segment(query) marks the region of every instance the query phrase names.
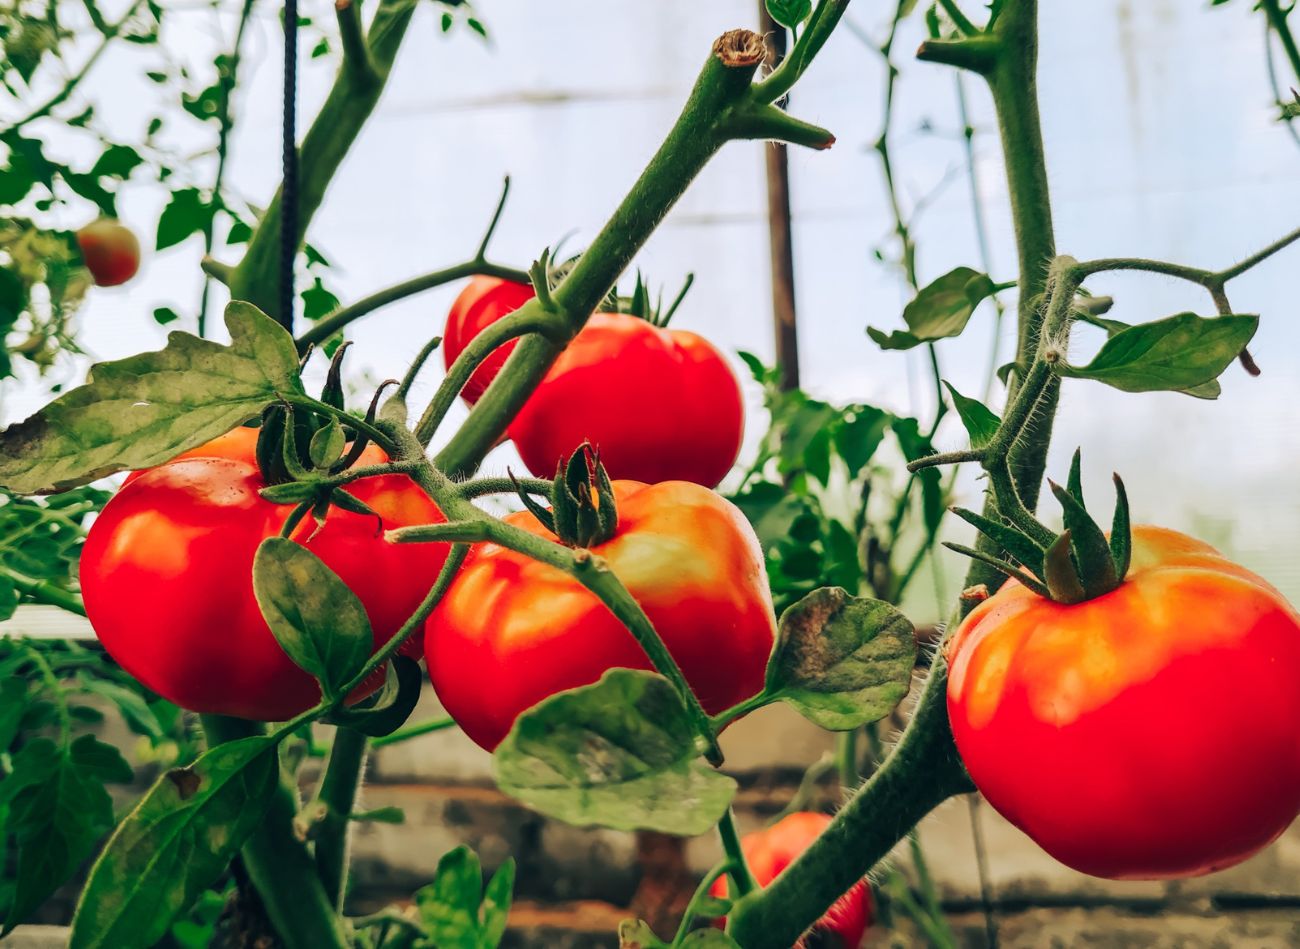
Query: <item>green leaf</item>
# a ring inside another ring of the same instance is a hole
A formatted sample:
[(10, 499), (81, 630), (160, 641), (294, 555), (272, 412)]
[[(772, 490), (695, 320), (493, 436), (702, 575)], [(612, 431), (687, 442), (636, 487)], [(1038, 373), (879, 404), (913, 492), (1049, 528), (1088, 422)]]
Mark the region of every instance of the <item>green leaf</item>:
[(206, 202), (197, 188), (185, 188), (172, 193), (170, 200), (162, 212), (157, 229), (155, 249), (162, 250), (180, 243), (192, 235), (202, 231), (211, 224), (217, 209), (215, 202)]
[(801, 25), (808, 19), (812, 12), (812, 0), (766, 0), (766, 7), (773, 20), (786, 28), (793, 29)]
[[(13, 616), (19, 602), (19, 597), (12, 578), (0, 572), (0, 621), (6, 620)], [(0, 751), (4, 746), (0, 744)]]
[(834, 430), (834, 441), (836, 450), (848, 469), (850, 480), (855, 479), (874, 455), (882, 441), (889, 425), (890, 414), (880, 409), (866, 405), (854, 405), (846, 414), (845, 421)]
[(680, 696), (666, 679), (648, 672), (612, 668), (595, 684), (556, 694), (521, 715), (494, 755), (494, 772), (499, 788), (547, 815), (579, 826), (596, 825), (624, 830), (645, 829), (683, 835), (701, 834), (713, 827), (729, 805), (736, 788), (735, 781), (699, 763), (700, 748)]
[(143, 159), (135, 149), (125, 145), (111, 144), (101, 154), (89, 173), (94, 178), (105, 176), (121, 179), (127, 179), (133, 171), (143, 163)]
[(1218, 387), (1207, 388), (1236, 358), (1254, 335), (1258, 325), (1258, 316), (1230, 315), (1204, 319), (1191, 313), (1182, 313), (1159, 321), (1130, 327), (1111, 336), (1087, 366), (1077, 367), (1060, 362), (1056, 370), (1063, 375), (1099, 381), (1118, 389), (1131, 392), (1160, 391), (1180, 391), (1202, 398), (1217, 398)]
[(883, 350), (909, 349), (926, 342), (957, 336), (963, 331), (977, 307), (996, 291), (996, 286), (987, 275), (966, 267), (958, 267), (922, 288), (917, 295), (904, 309), (903, 318), (909, 330), (887, 334), (870, 326), (866, 332)]
[(943, 382), (949, 391), (960, 418), (969, 435), (971, 446), (976, 449), (983, 448), (994, 435), (1000, 424), (1000, 418), (979, 401), (963, 396), (948, 382)]
[(253, 566), (253, 589), (262, 614), (283, 650), (294, 662), (320, 682), (326, 699), (338, 698), (339, 689), (361, 670), (373, 649), (373, 635), (368, 617), (357, 595), (311, 551), (291, 539), (276, 536), (263, 540), (256, 553)]
[(131, 729), (137, 733), (158, 740), (164, 737), (164, 731), (155, 714), (139, 692), (109, 680), (93, 677), (83, 671), (77, 678), (77, 685), (80, 690), (104, 698), (115, 705)]
[(170, 307), (163, 306), (153, 309), (153, 319), (160, 325), (166, 325), (179, 320), (179, 315)]
[(902, 613), (884, 601), (853, 597), (841, 588), (825, 587), (814, 591), (785, 611), (780, 620), (778, 641), (767, 671), (766, 693), (789, 703), (816, 725), (829, 730), (849, 730), (879, 720), (889, 714), (908, 693), (916, 657), (916, 644), (913, 626)]
[(65, 747), (45, 738), (33, 739), (13, 759), (11, 771), (0, 785), (0, 808), (8, 808), (8, 830), (16, 835), (18, 847), (17, 874), (1, 937), (20, 923), (75, 873), (101, 836), (113, 825), (112, 800), (103, 785), (107, 782), (126, 783), (132, 779), (132, 770), (116, 749), (86, 734)]
[[(26, 681), (20, 678), (7, 678), (0, 681), (0, 754), (8, 751), (18, 733), (23, 718), (27, 711), (28, 689)], [(4, 786), (0, 781), (0, 789)]]
[(217, 746), (199, 757), (192, 766), (165, 772), (128, 816), (121, 822), (91, 871), (73, 921), (69, 949), (133, 949), (152, 945), (164, 935), (173, 919), (219, 878), (243, 843), (258, 825), (279, 781), (277, 742), (273, 737), (256, 736)]
[(339, 308), (340, 302), (337, 296), (323, 286), (321, 279), (316, 277), (312, 286), (304, 290), (301, 294), (304, 306), (303, 313), (304, 318), (310, 321), (318, 320), (332, 313)]
[(508, 859), (496, 872), (484, 893), (479, 859), (469, 847), (462, 845), (444, 855), (439, 862), (434, 881), (416, 892), (415, 901), (424, 928), (438, 949), (495, 949), (504, 935), (513, 892), (515, 869), (514, 859)]
[(263, 409), (279, 399), (304, 395), (293, 339), (280, 325), (249, 304), (234, 301), (226, 308), (226, 322), (232, 340), (229, 346), (173, 331), (165, 349), (93, 366), (87, 384), (70, 391), (25, 421), (0, 431), (0, 485), (18, 494), (46, 493), (80, 485), (121, 470), (148, 468), (204, 443), (260, 415)]
[[(942, 520), (945, 509), (944, 495), (940, 471), (936, 466), (917, 471), (916, 477), (921, 487), (923, 520), (928, 534), (934, 532)], [(918, 420), (911, 418), (894, 418), (890, 425), (906, 460), (910, 462), (935, 454), (932, 442), (921, 430)]]
[(314, 433), (309, 443), (309, 457), (316, 468), (326, 468), (338, 461), (346, 447), (346, 436), (337, 418), (331, 418), (325, 425)]

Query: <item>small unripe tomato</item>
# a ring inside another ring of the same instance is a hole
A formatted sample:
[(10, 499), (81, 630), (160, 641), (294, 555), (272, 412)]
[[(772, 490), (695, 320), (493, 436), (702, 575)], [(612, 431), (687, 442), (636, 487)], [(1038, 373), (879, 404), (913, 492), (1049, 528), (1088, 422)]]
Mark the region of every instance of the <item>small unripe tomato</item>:
[[(741, 848), (751, 872), (760, 887), (766, 887), (807, 849), (831, 822), (832, 818), (822, 813), (810, 812), (797, 812), (788, 815), (770, 827), (745, 835), (741, 841)], [(842, 949), (857, 949), (873, 919), (873, 906), (870, 887), (863, 879), (837, 900), (809, 931), (818, 947)], [(725, 876), (715, 881), (710, 890), (711, 895), (721, 898), (727, 896), (727, 882)], [(810, 940), (805, 936), (794, 949), (805, 949)]]
[(117, 220), (104, 218), (90, 223), (76, 232), (76, 239), (86, 266), (98, 286), (105, 287), (117, 286), (131, 279), (138, 271), (140, 259), (140, 246), (135, 234)]
[(1063, 864), (1094, 876), (1116, 879), (1169, 879), (1210, 873), (1240, 863), (1279, 837), (1300, 809), (1300, 616), (1274, 587), (1205, 544), (1169, 529), (1137, 525), (1132, 532), (1132, 563), (1125, 581), (1110, 593), (1072, 605), (1057, 604), (1012, 581), (972, 611), (949, 641), (948, 713), (957, 747), (973, 781), (995, 809)]

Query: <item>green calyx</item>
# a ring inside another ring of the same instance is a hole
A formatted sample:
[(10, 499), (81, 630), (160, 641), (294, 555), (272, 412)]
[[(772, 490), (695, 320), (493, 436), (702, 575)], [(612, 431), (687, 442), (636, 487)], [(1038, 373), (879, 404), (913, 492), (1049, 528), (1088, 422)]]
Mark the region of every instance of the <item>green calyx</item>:
[(1096, 598), (1112, 591), (1122, 583), (1128, 571), (1131, 557), (1131, 533), (1127, 495), (1121, 478), (1115, 474), (1116, 502), (1109, 539), (1086, 509), (1082, 493), (1080, 452), (1075, 452), (1066, 486), (1049, 481), (1051, 491), (1062, 506), (1064, 530), (1049, 544), (1041, 544), (1022, 530), (999, 519), (990, 518), (962, 508), (953, 508), (953, 513), (974, 526), (997, 545), (1006, 557), (1001, 558), (984, 552), (952, 544), (946, 546), (991, 565), (1043, 596), (1063, 604), (1073, 604)]
[(694, 273), (688, 273), (682, 287), (675, 298), (665, 307), (663, 301), (662, 289), (652, 300), (648, 285), (638, 270), (632, 297), (621, 297), (614, 294), (609, 307), (614, 312), (623, 313), (637, 317), (659, 328), (666, 328), (694, 282)]
[(565, 545), (574, 548), (587, 548), (599, 545), (613, 538), (618, 527), (618, 515), (611, 483), (595, 449), (588, 443), (583, 443), (567, 461), (560, 464), (552, 487), (552, 509), (547, 509), (520, 486), (518, 493), (526, 508)]

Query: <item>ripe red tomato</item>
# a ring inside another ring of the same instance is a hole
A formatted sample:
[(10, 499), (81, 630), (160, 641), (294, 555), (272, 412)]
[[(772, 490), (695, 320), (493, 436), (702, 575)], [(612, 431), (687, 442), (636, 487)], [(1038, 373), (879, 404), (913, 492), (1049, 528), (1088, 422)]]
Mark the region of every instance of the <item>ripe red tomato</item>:
[(137, 272), (140, 260), (140, 248), (138, 240), (131, 230), (114, 219), (105, 218), (94, 221), (76, 232), (76, 237), (85, 265), (90, 272), (96, 284), (103, 287), (117, 286), (131, 279)]
[[(612, 667), (651, 669), (648, 659), (631, 634), (596, 597), (566, 573), (494, 544), (474, 545), (452, 586), (426, 625), (425, 647), (430, 677), (442, 703), (471, 739), (490, 751), (502, 741), (519, 714), (557, 692), (593, 683)], [(612, 484), (619, 511), (618, 531), (611, 540), (592, 547), (641, 604), (707, 711), (715, 715), (760, 691), (776, 630), (762, 553), (752, 529), (733, 505), (713, 492), (686, 481), (649, 485), (617, 480)], [(533, 533), (554, 539), (531, 513), (519, 511), (505, 520)]]
[[(445, 364), (448, 369), (472, 339), (488, 325), (520, 307), (536, 295), (530, 285), (489, 276), (479, 275), (472, 278), (453, 303), (448, 315), (442, 346)], [(480, 398), (508, 358), (516, 343), (512, 340), (495, 350), (473, 373), (461, 393), (466, 402), (472, 405)]]
[[(108, 653), (145, 686), (189, 710), (271, 721), (288, 719), (319, 701), (319, 686), (283, 653), (262, 617), (252, 591), (252, 561), (259, 543), (279, 531), (290, 508), (265, 501), (257, 493), (264, 483), (256, 466), (247, 460), (201, 457), (176, 460), (142, 473), (110, 500), (91, 528), (81, 556), (80, 578), (88, 617)], [(347, 489), (374, 510), (381, 519), (332, 508), (320, 530), (309, 516), (292, 536), (318, 556), (359, 596), (371, 621), (376, 649), (391, 638), (423, 599), (446, 559), (446, 545), (393, 545), (383, 538), (384, 529), (443, 521), (439, 509), (404, 475), (383, 475), (354, 482)], [(363, 698), (383, 681), (379, 676), (353, 693), (352, 700)], [(418, 632), (402, 649), (418, 656), (422, 648)]]
[(948, 712), (956, 743), (971, 777), (993, 806), (1063, 864), (1092, 875), (1118, 879), (1165, 879), (1198, 875), (1229, 867), (1251, 856), (1281, 834), (1300, 810), (1300, 616), (1272, 586), (1201, 542), (1165, 528), (1134, 527), (1132, 568), (1123, 584), (1108, 594), (1074, 605), (1054, 604), (1012, 581), (970, 613), (949, 643)]
[[(647, 481), (687, 480), (709, 487), (716, 486), (736, 462), (743, 434), (744, 414), (740, 385), (723, 355), (710, 342), (689, 331), (660, 328), (633, 315), (602, 313), (593, 315), (552, 367), (507, 431), (531, 473), (545, 478), (585, 440), (596, 446), (611, 478)], [(535, 296), (530, 286), (488, 277), (476, 277), (456, 300), (449, 315), (442, 349), (448, 368), (475, 335)], [(500, 370), (515, 343), (500, 346), (473, 374), (462, 395), (473, 405)]]
[[(825, 814), (810, 812), (796, 812), (785, 817), (772, 826), (744, 836), (741, 841), (741, 848), (752, 873), (760, 887), (766, 887), (820, 835), (832, 819)], [(834, 945), (849, 949), (857, 949), (873, 919), (873, 906), (870, 888), (863, 879), (832, 905), (810, 931), (818, 936), (817, 946), (827, 947)], [(726, 877), (716, 880), (709, 892), (719, 898), (728, 896)], [(804, 949), (806, 941), (802, 938), (794, 949)]]

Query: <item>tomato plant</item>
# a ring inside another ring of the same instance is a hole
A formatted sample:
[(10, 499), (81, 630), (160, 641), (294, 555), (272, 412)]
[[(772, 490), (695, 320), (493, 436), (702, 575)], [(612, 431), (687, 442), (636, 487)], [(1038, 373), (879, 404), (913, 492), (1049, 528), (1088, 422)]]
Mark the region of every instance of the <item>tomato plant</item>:
[[(146, 78), (180, 94), (179, 109), (208, 135), (214, 174), (157, 146), (157, 115), (141, 142), (112, 143), (91, 109), (67, 117), (68, 136), (94, 146), (95, 158), (60, 159), (43, 123), (94, 84), (82, 84), (102, 52), (116, 41), (158, 45), (170, 10), (138, 0), (114, 20), (83, 4), (95, 46), (79, 70), (60, 68), (74, 37), (56, 0), (0, 13), (3, 94), (28, 98), (37, 72), (67, 76), (0, 133), (0, 379), (77, 354), (75, 311), (92, 287), (127, 280), (139, 262), (127, 225), (115, 225), (119, 190), (149, 172), (167, 191), (152, 247), (162, 250), (192, 239), (204, 249), (198, 303), (164, 347), (97, 366), (29, 419), (0, 431), (0, 620), (21, 603), (84, 612), (118, 668), (90, 649), (0, 648), (0, 936), (30, 917), (116, 822), (81, 894), (73, 949), (149, 946), (191, 921), (206, 939), (215, 901), (257, 908), (261, 930), (238, 935), (289, 949), (496, 946), (505, 937), (515, 866), (507, 859), (486, 883), (476, 856), (458, 847), (408, 908), (348, 915), (348, 845), (369, 747), (456, 726), (490, 752), (497, 787), (552, 820), (625, 831), (717, 834), (721, 852), (668, 940), (629, 919), (619, 928), (624, 945), (785, 949), (824, 938), (854, 945), (876, 910), (906, 913), (939, 946), (955, 945), (916, 837), (908, 832), (944, 800), (976, 790), (1057, 858), (1088, 874), (1180, 878), (1244, 860), (1276, 837), (1300, 810), (1298, 614), (1265, 580), (1174, 531), (1134, 526), (1118, 477), (1109, 535), (1091, 518), (1078, 454), (1063, 486), (1048, 482), (1063, 511), (1063, 530), (1036, 514), (1057, 402), (1099, 382), (1121, 391), (1220, 396), (1225, 371), (1258, 369), (1248, 349), (1261, 318), (1236, 312), (1229, 284), (1300, 240), (1297, 230), (1215, 271), (1142, 257), (1090, 260), (1057, 253), (1037, 91), (1038, 7), (1034, 0), (995, 0), (976, 23), (955, 0), (898, 4), (879, 46), (886, 106), (878, 151), (893, 219), (878, 258), (898, 270), (909, 297), (898, 326), (865, 327), (881, 351), (922, 351), (934, 386), (932, 418), (858, 401), (836, 404), (801, 389), (784, 324), (777, 367), (745, 355), (770, 421), (729, 500), (712, 491), (735, 466), (745, 426), (739, 385), (723, 353), (699, 335), (665, 326), (640, 278), (629, 301), (614, 291), (661, 221), (722, 146), (742, 140), (828, 149), (835, 136), (789, 110), (789, 93), (837, 35), (848, 0), (768, 1), (764, 33), (738, 29), (718, 37), (661, 148), (581, 254), (557, 269), (544, 248), (529, 267), (488, 259), (506, 191), (479, 245), (461, 261), (345, 304), (325, 285), (329, 264), (307, 239), (329, 184), (379, 102), (414, 13), (409, 3), (337, 4), (337, 25), (312, 54), (340, 64), (332, 89), (303, 136), (290, 108), (281, 127), (285, 181), (274, 198), (244, 202), (224, 181), (235, 113), (230, 109), (253, 3), (243, 4), (230, 51), (198, 72), (166, 59)], [(911, 13), (924, 16), (920, 61), (973, 72), (987, 86), (1003, 145), (1018, 272), (995, 280), (985, 247), (979, 269), (962, 265), (923, 281), (904, 201), (894, 178), (890, 111), (898, 75), (894, 42)], [(788, 817), (742, 842), (733, 810), (738, 788), (719, 737), (740, 718), (775, 702), (837, 736), (834, 762), (817, 762), (800, 785)], [(402, 375), (349, 406), (343, 378), (344, 335), (386, 304), (453, 281), (470, 280), (449, 314), (443, 346), (446, 374), (418, 413), (414, 398), (439, 338), (419, 347)], [(961, 488), (942, 468), (974, 465), (987, 480), (981, 511), (952, 511), (979, 532), (975, 545), (947, 544), (972, 560), (949, 626), (957, 632), (931, 659), (899, 604), (924, 565), (930, 566), (949, 501)], [(131, 776), (112, 747), (79, 730), (82, 692), (108, 698), (168, 767), (120, 821), (105, 786)], [(1014, 359), (986, 381), (985, 395), (964, 395), (946, 377), (939, 355), (982, 309), (1012, 313), (1002, 295), (1015, 292)], [(1092, 291), (1121, 270), (1174, 278), (1205, 291), (1210, 314), (1109, 318), (1110, 299)], [(919, 879), (915, 888), (889, 873), (873, 898), (863, 880), (905, 836)], [(845, 798), (834, 818), (808, 813), (805, 790), (832, 769)], [(420, 655), (450, 717), (408, 726), (422, 683)], [(489, 452), (507, 437), (537, 478), (483, 472)], [(928, 657), (899, 740), (888, 745), (883, 724), (912, 689), (918, 654)], [(466, 2), (439, 3), (442, 29), (486, 30)], [(1300, 73), (1286, 13), (1276, 2), (1258, 4)], [(291, 55), (305, 31), (320, 29), (289, 6), (282, 21)], [(224, 291), (226, 343), (208, 339), (207, 312)], [(318, 348), (331, 358), (320, 397), (307, 393)], [(524, 509), (501, 516), (483, 499), (513, 495)], [(1099, 333), (1086, 362), (1072, 355), (1076, 334)], [(286, 103), (296, 102), (296, 61), (286, 55)], [(297, 770), (329, 735), (321, 771)], [(128, 471), (109, 501), (91, 484)], [(458, 398), (471, 406), (467, 420), (445, 433)], [(184, 319), (171, 305), (153, 309), (161, 323)], [(75, 235), (58, 221), (102, 219)], [(196, 723), (204, 749), (180, 746)]]

